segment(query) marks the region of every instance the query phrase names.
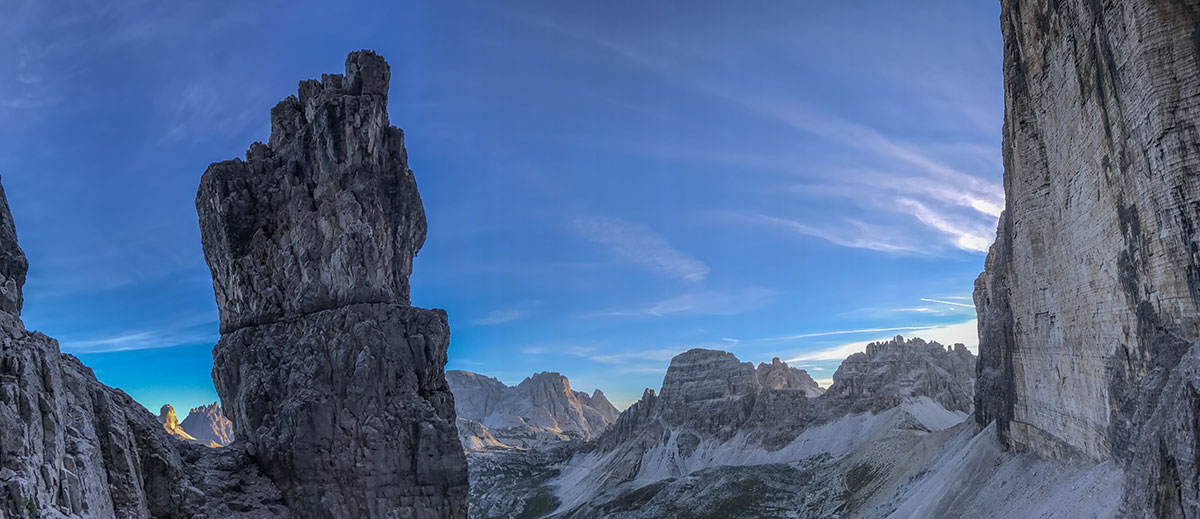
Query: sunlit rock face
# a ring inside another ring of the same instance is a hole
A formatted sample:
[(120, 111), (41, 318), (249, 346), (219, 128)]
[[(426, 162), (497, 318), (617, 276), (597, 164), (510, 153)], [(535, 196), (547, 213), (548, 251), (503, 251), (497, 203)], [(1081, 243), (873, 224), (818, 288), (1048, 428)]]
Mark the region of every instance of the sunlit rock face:
[(538, 448), (569, 440), (590, 440), (596, 438), (616, 420), (620, 413), (597, 388), (592, 395), (572, 390), (568, 378), (558, 373), (538, 373), (509, 388), (497, 379), (465, 371), (448, 371), (447, 378), (454, 395), (461, 439), (469, 451), (503, 448)]
[(208, 405), (192, 408), (187, 416), (179, 425), (182, 430), (202, 443), (215, 447), (220, 447), (228, 445), (234, 441), (233, 424), (224, 416), (219, 403), (215, 402)]
[(60, 354), (57, 341), (24, 328), (19, 315), (25, 261), (0, 187), (0, 277), (4, 278), (0, 307), (0, 518), (44, 517), (105, 518), (187, 517), (200, 519), (290, 517), (274, 485), (264, 477), (242, 449), (226, 449), (218, 455), (208, 448), (175, 440), (154, 416), (122, 391), (99, 384), (92, 371), (73, 356)]
[(166, 431), (173, 436), (181, 440), (196, 442), (196, 438), (186, 432), (180, 425), (173, 406), (166, 404), (161, 407), (158, 420)]
[(245, 441), (260, 466), (279, 487), (291, 512), (300, 517), (362, 517), (449, 518), (466, 516), (467, 476), (465, 458), (456, 435), (454, 404), (443, 372), (450, 337), (446, 313), (409, 306), (408, 278), (413, 258), (426, 237), (424, 214), (412, 172), (408, 169), (401, 130), (389, 125), (386, 107), (390, 69), (382, 58), (367, 50), (348, 55), (345, 74), (301, 82), (298, 95), (283, 100), (271, 112), (272, 130), (268, 144), (253, 143), (245, 158), (212, 164), (203, 176), (196, 201), (205, 256), (211, 269), (223, 335), (214, 350), (213, 380), (239, 443)]
[(1195, 514), (1200, 497), (1197, 458), (1200, 454), (1196, 376), (1200, 368), (1195, 342), (1200, 332), (1200, 187), (1196, 174), (1200, 169), (1200, 47), (1197, 43), (1200, 5), (1184, 0), (1060, 1), (1003, 0), (1001, 22), (1005, 43), (1005, 108), (1004, 147), (1006, 210), (975, 294), (981, 335), (976, 417), (984, 424), (993, 420), (1007, 445), (1049, 456), (1116, 457), (1128, 464), (1127, 509), (1129, 516)]

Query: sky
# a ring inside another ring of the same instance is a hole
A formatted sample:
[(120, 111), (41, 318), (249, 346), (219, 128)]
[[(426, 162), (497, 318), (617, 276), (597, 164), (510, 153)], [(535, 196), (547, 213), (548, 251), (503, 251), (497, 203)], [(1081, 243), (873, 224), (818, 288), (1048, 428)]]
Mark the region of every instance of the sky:
[(600, 388), (621, 408), (660, 384), (671, 356), (694, 347), (723, 349), (755, 364), (780, 357), (827, 385), (839, 361), (869, 342), (898, 334), (976, 345), (971, 293), (1004, 203), (1000, 151), (1003, 98), (997, 2), (557, 2), (306, 2), (160, 2), (148, 0), (15, 0), (0, 5), (0, 173), (30, 266), (23, 320), (93, 368), (98, 378), (156, 411), (165, 402), (185, 410), (217, 399), (210, 376), (218, 320), (209, 272), (202, 255), (193, 198), (207, 164), (235, 157), (269, 134), (269, 109), (305, 79), (342, 71), (347, 52), (374, 48), (392, 64), (389, 116), (405, 132), (408, 156), (423, 198), (430, 230), (411, 277), (413, 304), (447, 309), (452, 331), (448, 368), (480, 372), (514, 385), (535, 371), (561, 371), (578, 391)]

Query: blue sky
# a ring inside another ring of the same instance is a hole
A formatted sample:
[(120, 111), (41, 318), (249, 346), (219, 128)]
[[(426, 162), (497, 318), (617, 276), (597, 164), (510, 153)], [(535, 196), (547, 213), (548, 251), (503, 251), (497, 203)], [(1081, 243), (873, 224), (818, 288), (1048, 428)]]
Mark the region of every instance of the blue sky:
[(779, 356), (828, 380), (840, 359), (866, 342), (900, 333), (975, 344), (971, 291), (1003, 202), (1000, 130), (1002, 121), (1001, 46), (996, 2), (513, 2), (346, 2), (333, 10), (324, 2), (17, 1), (0, 5), (0, 170), (30, 265), (24, 317), (27, 326), (60, 339), (63, 351), (78, 354), (104, 382), (124, 389), (152, 410), (169, 401), (182, 410), (217, 399), (209, 377), (218, 321), (192, 200), (206, 164), (242, 155), (250, 143), (268, 137), (268, 108), (296, 90), (297, 81), (341, 70), (347, 51), (374, 48), (392, 63), (390, 119), (402, 128), (427, 211), (430, 234), (413, 274), (413, 304), (448, 309), (453, 332), (449, 368), (482, 372), (513, 384), (535, 371), (562, 371), (577, 389), (601, 388), (621, 407), (658, 385), (671, 356), (692, 347), (721, 348), (757, 363)]

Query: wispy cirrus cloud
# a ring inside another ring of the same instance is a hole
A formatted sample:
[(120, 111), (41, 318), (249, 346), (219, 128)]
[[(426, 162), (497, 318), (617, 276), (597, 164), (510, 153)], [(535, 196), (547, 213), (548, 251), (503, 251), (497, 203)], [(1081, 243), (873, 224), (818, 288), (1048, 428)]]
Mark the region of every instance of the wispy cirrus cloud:
[[(846, 334), (859, 334), (905, 330), (913, 332), (911, 336), (948, 345), (960, 343), (973, 347), (978, 344), (977, 322), (974, 318), (966, 322), (948, 325), (942, 325), (887, 328), (833, 332), (826, 332), (822, 334), (803, 334), (792, 338), (810, 337), (823, 335)], [(787, 363), (841, 360), (855, 353), (865, 351), (867, 345), (873, 342), (889, 340), (891, 336), (877, 336), (873, 339), (852, 342), (829, 348), (799, 353), (787, 361)]]
[(768, 338), (763, 340), (774, 341), (783, 341), (817, 337), (821, 337), (839, 335), (862, 334), (869, 333), (902, 331), (927, 330), (936, 327), (929, 325), (920, 325), (916, 326), (891, 327), (877, 328), (871, 328), (818, 332)]
[(969, 308), (974, 309), (975, 305), (942, 300), (938, 299), (928, 298), (922, 298), (921, 301), (928, 302), (936, 303), (953, 306), (965, 308)]
[(665, 239), (647, 226), (614, 218), (580, 218), (572, 221), (572, 228), (578, 233), (591, 241), (604, 246), (616, 256), (624, 260), (650, 269), (667, 276), (684, 281), (699, 282), (707, 278), (711, 270), (706, 264), (690, 255), (675, 248)]
[(188, 325), (158, 330), (130, 331), (106, 336), (65, 338), (60, 341), (61, 348), (64, 352), (78, 354), (114, 352), (119, 351), (166, 348), (205, 343), (215, 343), (219, 336), (217, 332), (217, 323), (215, 321), (196, 325)]
[[(830, 150), (824, 159), (835, 166), (825, 171), (810, 166), (815, 158), (787, 156), (770, 149), (721, 149), (717, 159), (746, 169), (790, 172), (810, 179), (803, 189), (825, 192), (842, 191), (862, 210), (850, 218), (755, 214), (747, 218), (750, 223), (772, 225), (842, 246), (886, 252), (935, 254), (951, 248), (976, 254), (985, 252), (993, 239), (996, 222), (1004, 204), (1003, 187), (995, 178), (1000, 163), (993, 116), (990, 97), (961, 94), (973, 83), (948, 69), (940, 81), (932, 79), (912, 90), (918, 97), (907, 102), (936, 110), (950, 121), (968, 121), (962, 131), (911, 142), (877, 127), (817, 108), (815, 104), (798, 97), (793, 89), (779, 90), (769, 76), (750, 80), (738, 74), (711, 74), (713, 67), (732, 67), (729, 59), (693, 52), (689, 46), (660, 42), (630, 42), (551, 20), (521, 19), (526, 23), (602, 50), (635, 67), (675, 83), (689, 91), (709, 95), (765, 121), (790, 129), (797, 140), (826, 143), (819, 148)], [(706, 148), (671, 152), (679, 160), (713, 159), (713, 150)], [(992, 178), (963, 170), (981, 168)], [(897, 213), (910, 218), (902, 226), (896, 221)], [(912, 82), (902, 75), (897, 82)]]
[(777, 228), (800, 235), (815, 237), (840, 246), (893, 253), (920, 254), (928, 251), (928, 247), (922, 247), (901, 233), (854, 219), (845, 219), (839, 224), (832, 225), (827, 222), (821, 225), (814, 225), (790, 219), (760, 214), (742, 215), (734, 215), (730, 218), (758, 225)]
[(493, 310), (481, 318), (470, 321), (470, 325), (483, 326), (495, 325), (513, 322), (523, 319), (528, 316), (528, 311), (522, 308), (505, 308)]
[(663, 317), (681, 315), (735, 315), (747, 313), (760, 309), (768, 304), (775, 294), (773, 290), (760, 287), (749, 287), (736, 290), (709, 290), (690, 292), (664, 299), (647, 306), (624, 308), (615, 308), (577, 314), (581, 318), (626, 317)]

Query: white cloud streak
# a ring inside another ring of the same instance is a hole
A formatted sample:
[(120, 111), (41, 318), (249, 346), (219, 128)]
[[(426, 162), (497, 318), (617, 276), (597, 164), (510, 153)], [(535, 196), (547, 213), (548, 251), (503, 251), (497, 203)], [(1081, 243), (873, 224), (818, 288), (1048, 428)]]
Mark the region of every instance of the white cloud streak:
[(921, 301), (937, 303), (959, 307), (975, 309), (975, 305), (959, 303), (955, 302), (929, 298), (922, 298)]
[(494, 310), (490, 312), (484, 317), (470, 321), (470, 324), (480, 326), (497, 325), (516, 321), (524, 318), (529, 314), (525, 310), (517, 308), (507, 308)]
[(661, 300), (647, 307), (619, 308), (584, 313), (577, 316), (583, 318), (624, 317), (664, 317), (680, 315), (737, 315), (757, 310), (767, 305), (776, 293), (772, 290), (760, 287), (750, 287), (744, 289), (727, 291), (713, 290), (690, 292)]
[(574, 230), (589, 240), (605, 246), (615, 255), (622, 259), (648, 268), (673, 278), (691, 282), (699, 282), (706, 279), (711, 269), (701, 261), (673, 247), (661, 236), (646, 226), (612, 218), (580, 218), (573, 222)]
[[(932, 326), (921, 328), (909, 328), (914, 332), (911, 336), (948, 345), (959, 343), (969, 346), (974, 346), (978, 344), (977, 321), (973, 319), (962, 323), (947, 325)], [(812, 361), (842, 360), (854, 353), (865, 351), (866, 347), (869, 343), (889, 340), (892, 337), (882, 336), (874, 339), (848, 343), (833, 347), (815, 351), (802, 353), (786, 361), (790, 363)], [(897, 329), (878, 329), (878, 331), (892, 331)]]

